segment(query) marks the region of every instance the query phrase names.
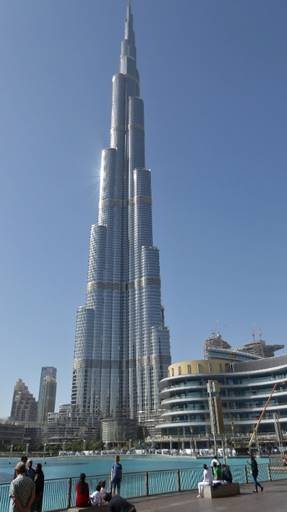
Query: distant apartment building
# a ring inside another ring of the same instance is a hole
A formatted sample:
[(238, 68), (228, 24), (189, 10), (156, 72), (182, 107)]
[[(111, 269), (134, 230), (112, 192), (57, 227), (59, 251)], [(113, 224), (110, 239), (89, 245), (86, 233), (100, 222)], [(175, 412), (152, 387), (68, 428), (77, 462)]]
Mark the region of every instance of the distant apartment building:
[[(205, 344), (205, 359), (183, 361), (169, 365), (169, 376), (161, 381), (161, 417), (156, 429), (160, 441), (188, 447), (193, 443), (202, 448), (209, 447), (216, 439), (221, 442), (223, 437), (230, 446), (248, 446), (252, 434), (257, 421), (265, 405), (266, 409), (257, 434), (257, 441), (264, 446), (280, 443), (280, 436), (287, 434), (287, 355), (272, 357), (259, 357), (258, 354), (245, 352), (242, 348), (236, 350), (219, 337), (213, 339), (209, 338)], [(259, 340), (264, 353), (269, 355), (277, 346), (268, 345)]]
[(37, 421), (37, 403), (34, 397), (30, 392), (27, 386), (22, 380), (23, 379), (18, 379), (15, 385), (14, 390), (11, 409), (10, 420), (11, 422), (20, 423), (27, 425)]
[(57, 383), (56, 379), (57, 373), (57, 369), (54, 367), (42, 367), (41, 374), (39, 391), (38, 406), (38, 410), (37, 419), (39, 424), (43, 424), (47, 423), (48, 417), (48, 413), (53, 413), (55, 409)]
[(6, 449), (10, 447), (14, 444), (24, 444), (25, 440), (25, 429), (24, 425), (18, 425), (12, 424), (6, 421), (0, 422), (0, 449)]
[(70, 404), (64, 404), (59, 406), (59, 412), (48, 412), (47, 424), (42, 425), (42, 440), (44, 443), (55, 444), (62, 444), (66, 442), (79, 441), (100, 439), (100, 423), (94, 418), (89, 415), (83, 416), (75, 407)]

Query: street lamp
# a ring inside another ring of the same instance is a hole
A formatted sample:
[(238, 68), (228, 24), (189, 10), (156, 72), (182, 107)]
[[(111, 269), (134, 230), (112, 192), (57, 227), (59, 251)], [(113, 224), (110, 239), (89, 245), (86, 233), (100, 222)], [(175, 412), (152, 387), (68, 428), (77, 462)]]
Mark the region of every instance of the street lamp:
[(46, 448), (47, 444), (47, 443), (45, 442), (43, 446), (43, 457), (45, 463)]

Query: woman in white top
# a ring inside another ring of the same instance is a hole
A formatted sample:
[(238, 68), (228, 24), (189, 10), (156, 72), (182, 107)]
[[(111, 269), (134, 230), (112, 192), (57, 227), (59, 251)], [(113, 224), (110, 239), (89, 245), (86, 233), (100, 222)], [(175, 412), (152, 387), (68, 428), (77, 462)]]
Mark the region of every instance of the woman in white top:
[(204, 463), (203, 470), (203, 481), (199, 482), (198, 485), (198, 498), (203, 497), (204, 491), (204, 487), (208, 485), (211, 485), (212, 481), (212, 476), (210, 468), (205, 464)]

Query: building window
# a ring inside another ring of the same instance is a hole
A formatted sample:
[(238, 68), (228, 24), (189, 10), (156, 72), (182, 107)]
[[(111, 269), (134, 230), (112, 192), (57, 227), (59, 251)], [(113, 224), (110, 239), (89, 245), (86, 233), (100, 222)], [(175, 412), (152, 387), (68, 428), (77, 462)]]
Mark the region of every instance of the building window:
[(191, 366), (189, 363), (187, 366), (187, 370), (188, 374), (189, 374), (193, 373), (191, 371)]
[(174, 374), (174, 368), (171, 368), (171, 375), (173, 378)]
[(182, 370), (180, 365), (178, 368), (178, 375), (181, 375), (182, 374)]

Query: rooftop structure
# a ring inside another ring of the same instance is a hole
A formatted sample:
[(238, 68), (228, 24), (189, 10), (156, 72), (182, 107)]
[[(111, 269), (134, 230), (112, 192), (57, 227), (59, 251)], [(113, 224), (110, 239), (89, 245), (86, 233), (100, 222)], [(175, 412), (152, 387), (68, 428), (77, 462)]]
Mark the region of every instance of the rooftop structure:
[(261, 339), (257, 340), (254, 339), (253, 341), (243, 345), (241, 349), (238, 349), (251, 354), (253, 354), (263, 358), (269, 357), (273, 357), (275, 356), (275, 352), (284, 348), (284, 344), (278, 344), (268, 345), (265, 341)]
[(238, 348), (233, 347), (223, 339), (220, 333), (213, 333), (204, 343), (204, 355), (206, 359), (221, 359), (231, 361), (245, 361), (268, 357), (274, 357), (275, 351), (282, 349), (285, 345), (267, 345), (265, 341), (261, 340), (255, 340)]

